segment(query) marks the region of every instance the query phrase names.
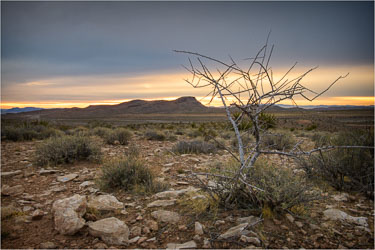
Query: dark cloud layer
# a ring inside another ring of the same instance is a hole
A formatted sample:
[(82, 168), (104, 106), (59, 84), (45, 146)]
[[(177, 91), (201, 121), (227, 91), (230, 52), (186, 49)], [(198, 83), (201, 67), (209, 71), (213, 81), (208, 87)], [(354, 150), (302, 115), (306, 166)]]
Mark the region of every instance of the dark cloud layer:
[(323, 65), (366, 65), (373, 64), (374, 47), (374, 4), (370, 2), (1, 2), (1, 42), (3, 86), (53, 77), (91, 75), (116, 74), (165, 70), (175, 71), (181, 69), (180, 64), (186, 62), (184, 56), (171, 52), (175, 49), (197, 51), (223, 59), (229, 54), (239, 59), (254, 55), (263, 44), (268, 33), (272, 28), (271, 43), (275, 43), (274, 64), (289, 66), (296, 60), (308, 66)]

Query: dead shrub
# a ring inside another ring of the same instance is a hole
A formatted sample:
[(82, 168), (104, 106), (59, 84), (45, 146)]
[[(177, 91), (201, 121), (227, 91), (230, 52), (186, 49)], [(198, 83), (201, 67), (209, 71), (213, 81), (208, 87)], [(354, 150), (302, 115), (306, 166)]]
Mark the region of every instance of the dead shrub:
[(197, 154), (201, 153), (205, 154), (214, 153), (218, 150), (217, 149), (215, 145), (204, 141), (195, 140), (193, 141), (180, 141), (173, 146), (172, 149), (173, 152), (181, 154)]

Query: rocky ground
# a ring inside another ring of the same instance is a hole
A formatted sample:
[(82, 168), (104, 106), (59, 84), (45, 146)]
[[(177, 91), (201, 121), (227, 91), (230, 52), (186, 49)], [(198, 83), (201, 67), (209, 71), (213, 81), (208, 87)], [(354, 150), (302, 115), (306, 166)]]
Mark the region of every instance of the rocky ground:
[[(99, 191), (95, 181), (100, 171), (100, 164), (82, 162), (71, 165), (43, 169), (32, 164), (35, 147), (41, 141), (25, 142), (1, 142), (1, 193), (1, 218), (1, 248), (165, 248), (374, 248), (374, 209), (373, 202), (358, 194), (339, 193), (330, 189), (323, 190), (324, 199), (314, 202), (308, 216), (303, 217), (279, 215), (274, 218), (260, 219), (258, 214), (252, 214), (248, 211), (219, 211), (216, 216), (197, 216), (186, 210), (180, 200), (186, 197), (193, 200), (202, 198), (196, 192), (197, 184), (189, 179), (190, 170), (198, 171), (203, 170), (213, 161), (224, 161), (231, 156), (223, 151), (213, 155), (174, 155), (169, 152), (173, 142), (148, 141), (137, 137), (133, 143), (139, 147), (147, 164), (157, 175), (160, 180), (170, 184), (170, 190), (150, 196), (137, 195), (120, 191), (108, 194)], [(107, 146), (101, 148), (106, 159), (123, 154), (128, 146)]]

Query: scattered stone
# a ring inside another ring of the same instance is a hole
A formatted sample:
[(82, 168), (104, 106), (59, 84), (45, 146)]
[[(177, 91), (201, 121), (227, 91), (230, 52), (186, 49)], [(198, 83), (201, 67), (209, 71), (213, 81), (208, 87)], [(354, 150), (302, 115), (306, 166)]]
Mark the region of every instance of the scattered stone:
[(238, 224), (248, 223), (250, 225), (254, 224), (260, 219), (254, 216), (248, 216), (250, 217), (246, 217), (238, 218), (237, 221)]
[(1, 207), (1, 219), (6, 219), (4, 218), (10, 217), (20, 212), (20, 210), (12, 205), (7, 205), (9, 206)]
[(143, 236), (144, 237), (140, 237), (137, 243), (138, 244), (140, 244), (146, 241), (147, 239), (147, 237)]
[(18, 175), (23, 173), (22, 172), (21, 170), (15, 170), (17, 171), (3, 172), (1, 173), (1, 177), (10, 177)]
[(178, 228), (180, 231), (186, 231), (187, 229), (186, 225), (179, 225)]
[(176, 200), (157, 200), (153, 202), (148, 204), (147, 206), (148, 208), (157, 207), (163, 207), (170, 206), (175, 204)]
[(22, 210), (23, 212), (27, 212), (35, 210), (34, 209), (34, 208), (30, 206), (24, 206)]
[(54, 215), (55, 229), (60, 233), (64, 235), (73, 235), (85, 225), (85, 220), (81, 217), (85, 214), (87, 205), (85, 196), (81, 196), (77, 194), (73, 196), (68, 198), (55, 201), (52, 207), (52, 211)]
[(340, 210), (336, 209), (328, 209), (323, 212), (324, 215), (327, 219), (336, 220), (346, 221), (347, 222), (356, 224), (364, 227), (368, 227), (368, 223), (367, 220), (369, 220), (365, 217), (355, 217), (351, 216), (344, 212)]
[(68, 189), (64, 186), (56, 186), (52, 188), (48, 191), (53, 192), (62, 192), (67, 190)]
[(10, 186), (5, 185), (3, 186), (1, 191), (2, 195), (11, 196), (16, 196), (22, 194), (24, 191), (24, 187), (22, 185), (18, 185), (10, 187)]
[(199, 235), (203, 235), (204, 233), (203, 229), (203, 225), (201, 223), (197, 222), (195, 222), (195, 234)]
[(153, 231), (157, 231), (158, 229), (158, 223), (156, 221), (152, 220), (147, 220), (145, 223), (145, 225), (151, 229)]
[(126, 245), (128, 241), (129, 234), (129, 230), (127, 225), (122, 221), (114, 217), (110, 217), (110, 218), (103, 219), (89, 224), (89, 234), (95, 237), (100, 237), (106, 244), (115, 245)]
[(176, 163), (172, 162), (174, 163), (170, 163), (164, 164), (164, 167), (171, 167)]
[(171, 243), (167, 244), (167, 249), (192, 249), (197, 247), (196, 243), (194, 242), (196, 241), (188, 241), (190, 242), (186, 242), (182, 244), (175, 243)]
[(137, 236), (133, 238), (128, 241), (130, 244), (136, 243), (140, 238), (140, 236)]
[(285, 215), (288, 220), (292, 223), (295, 221), (294, 217), (291, 215), (287, 213), (286, 215)]
[[(127, 207), (135, 207), (136, 205), (136, 203), (134, 202), (130, 203), (124, 203), (124, 206)], [(128, 198), (129, 198), (129, 197), (128, 196)]]
[(314, 224), (309, 224), (310, 228), (314, 230), (320, 230), (320, 227)]
[(140, 236), (142, 233), (142, 228), (138, 226), (133, 226), (130, 231), (130, 235), (135, 236)]
[(172, 223), (173, 224), (177, 223), (180, 219), (180, 215), (178, 213), (165, 210), (159, 210), (152, 212), (151, 215), (154, 218), (162, 222)]
[(83, 189), (90, 186), (94, 185), (95, 183), (91, 181), (85, 181), (78, 186), (80, 187), (78, 188)]
[(60, 172), (60, 171), (52, 169), (48, 169), (46, 170), (42, 168), (39, 172), (40, 175), (44, 175), (57, 173)]
[(203, 244), (203, 248), (207, 249), (211, 248), (211, 244), (209, 240), (210, 239), (204, 239)]
[(254, 237), (250, 237), (243, 235), (240, 237), (240, 241), (253, 244), (254, 245), (259, 247), (261, 244), (260, 240), (258, 238)]
[(340, 193), (342, 194), (333, 195), (332, 198), (336, 201), (340, 202), (343, 201), (347, 201), (349, 197), (349, 194), (345, 193)]
[(126, 215), (129, 213), (125, 210), (127, 209), (124, 209), (120, 211), (121, 214)]
[(149, 234), (151, 231), (149, 227), (144, 227), (143, 226), (142, 231), (144, 234)]
[(138, 215), (136, 219), (138, 221), (142, 220), (144, 218), (140, 215)]
[(181, 181), (177, 181), (176, 184), (179, 185), (189, 185), (189, 183), (187, 182)]
[(217, 220), (214, 224), (215, 226), (219, 226), (225, 224), (225, 221), (223, 220)]
[(153, 238), (150, 238), (145, 241), (150, 242), (156, 241), (156, 237), (151, 237)]
[(245, 223), (238, 225), (229, 229), (223, 234), (222, 234), (217, 238), (220, 239), (228, 239), (228, 238), (237, 236), (241, 235), (241, 232), (250, 224), (246, 223)]
[(300, 221), (295, 221), (295, 224), (300, 228), (304, 227), (303, 226), (303, 223), (299, 222)]
[(118, 201), (117, 198), (111, 195), (100, 195), (90, 199), (88, 202), (88, 207), (96, 209), (100, 211), (113, 211), (118, 209), (122, 209), (124, 208), (124, 204), (123, 203)]
[(95, 250), (96, 249), (105, 249), (109, 247), (105, 244), (106, 243), (101, 242), (97, 243), (94, 245)]
[(73, 173), (74, 174), (63, 175), (65, 176), (59, 176), (57, 177), (57, 181), (62, 182), (64, 183), (72, 180), (78, 177), (78, 175)]
[(39, 220), (44, 216), (44, 212), (41, 210), (40, 209), (36, 209), (31, 215), (32, 216), (32, 220)]
[(200, 241), (201, 239), (200, 235), (195, 235), (193, 238), (194, 241)]
[(56, 247), (55, 243), (48, 241), (49, 242), (44, 242), (40, 244), (40, 248), (43, 249), (55, 249)]

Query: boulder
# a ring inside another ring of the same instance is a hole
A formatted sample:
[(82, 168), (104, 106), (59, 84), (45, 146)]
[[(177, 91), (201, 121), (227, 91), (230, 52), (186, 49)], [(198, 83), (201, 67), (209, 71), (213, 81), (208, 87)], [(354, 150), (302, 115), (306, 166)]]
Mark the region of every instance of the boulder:
[(197, 222), (195, 222), (195, 234), (199, 235), (203, 235), (204, 233), (203, 229), (203, 225), (201, 223)]
[(110, 211), (119, 210), (124, 208), (124, 204), (123, 203), (118, 201), (117, 198), (111, 195), (101, 195), (90, 198), (88, 202), (88, 206), (89, 208), (93, 208), (100, 211)]
[(176, 223), (180, 220), (180, 216), (178, 213), (164, 210), (158, 210), (151, 213), (151, 216), (159, 221), (164, 222), (175, 224)]
[(96, 237), (100, 237), (106, 244), (111, 245), (127, 245), (129, 238), (129, 229), (127, 225), (122, 221), (114, 217), (103, 219), (89, 224), (89, 232), (92, 236)]
[(242, 231), (249, 225), (248, 223), (244, 223), (239, 225), (238, 225), (229, 229), (223, 234), (222, 234), (217, 238), (220, 239), (227, 239), (233, 237), (240, 236)]
[(85, 225), (85, 220), (81, 217), (85, 214), (87, 205), (85, 196), (81, 196), (77, 194), (73, 196), (68, 198), (55, 201), (52, 206), (52, 211), (54, 216), (55, 228), (60, 234), (67, 235), (73, 235)]
[(196, 241), (188, 241), (190, 242), (186, 242), (182, 244), (175, 243), (171, 243), (167, 244), (167, 249), (189, 249), (196, 248), (197, 246), (195, 242)]

